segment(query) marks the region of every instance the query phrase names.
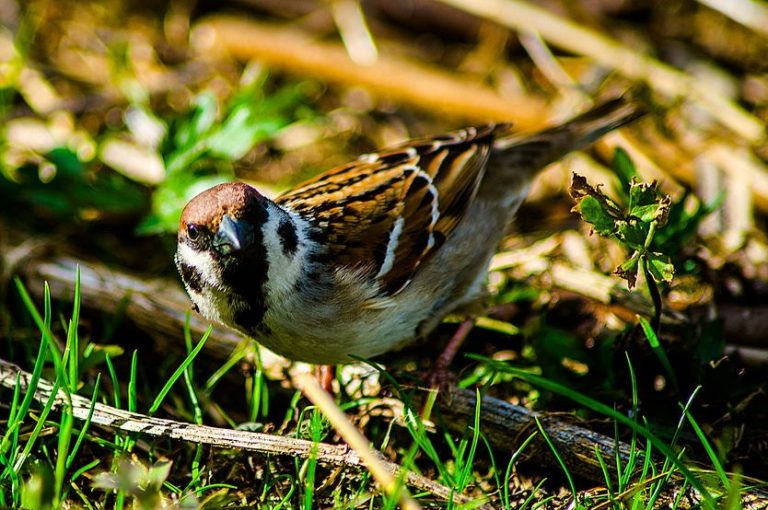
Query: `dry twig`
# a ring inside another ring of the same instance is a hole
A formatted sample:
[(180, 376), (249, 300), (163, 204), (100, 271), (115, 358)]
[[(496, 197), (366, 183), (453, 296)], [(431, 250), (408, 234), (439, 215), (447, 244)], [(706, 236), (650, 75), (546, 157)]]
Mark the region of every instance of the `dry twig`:
[[(85, 420), (90, 416), (91, 423), (110, 430), (142, 434), (160, 439), (182, 440), (192, 443), (257, 452), (264, 454), (282, 455), (305, 458), (315, 456), (320, 463), (342, 467), (364, 468), (365, 464), (358, 452), (344, 444), (336, 445), (262, 433), (219, 428), (152, 417), (119, 409), (96, 402), (91, 415), (91, 401), (74, 393), (71, 397), (72, 406), (69, 410), (76, 419)], [(469, 498), (455, 494), (450, 489), (413, 472), (403, 473), (401, 466), (379, 457), (378, 462), (382, 469), (392, 477), (402, 477), (408, 485), (421, 491), (425, 491), (442, 500), (452, 500), (456, 503), (467, 503)], [(0, 385), (9, 388), (15, 388), (18, 382), (25, 391), (31, 379), (31, 374), (0, 358)], [(41, 379), (38, 383), (34, 397), (40, 403), (46, 403), (51, 396), (54, 386), (49, 382)], [(63, 390), (59, 390), (54, 397), (54, 409), (65, 409), (69, 407), (68, 399)]]
[(475, 81), (457, 77), (455, 73), (439, 70), (411, 60), (382, 53), (372, 65), (361, 65), (351, 60), (342, 44), (319, 41), (295, 29), (227, 16), (216, 16), (205, 19), (197, 26), (197, 33), (204, 35), (240, 59), (258, 59), (272, 66), (304, 75), (314, 76), (335, 83), (365, 87), (375, 94), (451, 116), (482, 120), (510, 120), (521, 129), (539, 129), (547, 119), (547, 109), (541, 101), (531, 96), (502, 97), (493, 90)]
[(442, 2), (482, 17), (490, 19), (516, 30), (535, 30), (545, 39), (555, 45), (573, 53), (586, 56), (631, 78), (644, 81), (653, 89), (676, 98), (683, 98), (695, 101), (726, 126), (752, 143), (758, 143), (766, 138), (765, 124), (742, 109), (734, 102), (700, 80), (696, 80), (687, 74), (606, 36), (522, 0), (439, 0)]
[[(603, 459), (616, 459), (626, 467), (630, 450), (630, 445), (572, 423), (568, 423), (555, 416), (537, 412), (488, 396), (481, 399), (481, 430), (492, 446), (501, 450), (514, 451), (526, 436), (537, 430), (534, 420), (539, 419), (546, 433), (572, 473), (603, 484), (606, 477), (595, 453), (598, 449)], [(448, 428), (457, 433), (463, 433), (473, 422), (477, 401), (473, 391), (454, 389), (451, 393), (450, 401), (438, 401), (438, 408)], [(685, 491), (685, 498), (697, 506), (702, 502), (700, 496), (681, 480), (673, 478), (659, 500), (673, 504), (680, 491)], [(768, 508), (768, 494), (761, 490), (744, 490), (741, 495), (743, 508), (756, 510)], [(559, 465), (550, 450), (541, 440), (534, 448), (531, 456), (538, 462), (545, 462), (557, 469)], [(614, 480), (617, 473), (615, 463), (611, 462), (606, 466)]]

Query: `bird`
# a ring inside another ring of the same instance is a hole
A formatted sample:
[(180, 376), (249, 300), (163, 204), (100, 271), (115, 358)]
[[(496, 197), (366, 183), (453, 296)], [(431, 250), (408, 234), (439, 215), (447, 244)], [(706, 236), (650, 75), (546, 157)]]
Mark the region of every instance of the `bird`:
[(182, 211), (174, 260), (194, 309), (208, 319), (231, 327), (288, 359), (320, 365), (334, 365), (379, 356), (427, 337), (447, 315), (459, 312), (486, 296), (485, 278), (490, 261), (540, 169), (645, 114), (639, 103), (620, 97), (609, 100), (564, 123), (532, 134), (516, 134), (509, 123), (478, 125), (427, 138), (418, 138), (362, 156), (347, 164), (333, 168), (270, 200), (249, 184), (238, 182), (219, 184), (195, 196)]

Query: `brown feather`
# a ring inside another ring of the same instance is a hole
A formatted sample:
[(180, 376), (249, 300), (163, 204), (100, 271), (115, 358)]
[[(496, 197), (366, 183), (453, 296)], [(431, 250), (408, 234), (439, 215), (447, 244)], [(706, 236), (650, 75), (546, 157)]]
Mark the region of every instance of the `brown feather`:
[[(293, 210), (316, 223), (324, 233), (328, 260), (339, 267), (360, 270), (377, 276), (384, 295), (395, 295), (407, 286), (415, 271), (453, 231), (475, 195), (496, 136), (508, 132), (509, 125), (503, 124), (468, 128), (435, 138), (413, 140), (376, 154), (363, 156), (354, 162), (328, 171), (302, 184), (276, 199), (277, 203)], [(398, 228), (397, 223), (401, 217), (403, 222)]]

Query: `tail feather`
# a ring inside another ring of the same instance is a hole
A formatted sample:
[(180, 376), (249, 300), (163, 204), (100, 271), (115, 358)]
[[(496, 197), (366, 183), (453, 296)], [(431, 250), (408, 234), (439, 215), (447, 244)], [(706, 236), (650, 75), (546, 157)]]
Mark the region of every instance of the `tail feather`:
[(644, 115), (646, 111), (639, 103), (619, 97), (601, 104), (581, 114), (562, 124), (531, 135), (515, 135), (498, 139), (494, 145), (494, 151), (503, 158), (507, 156), (515, 161), (517, 167), (524, 168), (532, 173), (561, 158), (569, 152), (580, 149), (592, 143), (607, 133), (625, 125)]
[(572, 119), (561, 126), (544, 131), (543, 133), (550, 133), (554, 135), (560, 132), (570, 133), (571, 137), (570, 143), (574, 145), (574, 149), (593, 142), (609, 132), (625, 125), (643, 116), (647, 112), (638, 102), (631, 102), (621, 98), (614, 98)]

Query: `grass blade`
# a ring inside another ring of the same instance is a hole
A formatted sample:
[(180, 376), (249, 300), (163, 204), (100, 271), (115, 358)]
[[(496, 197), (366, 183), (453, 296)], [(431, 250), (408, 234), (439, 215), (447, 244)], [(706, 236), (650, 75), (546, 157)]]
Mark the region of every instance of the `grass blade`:
[(147, 414), (151, 416), (157, 411), (170, 390), (182, 375), (187, 368), (204, 346), (213, 329), (213, 326), (209, 326), (196, 346), (187, 356), (166, 382), (163, 387), (155, 398)]

